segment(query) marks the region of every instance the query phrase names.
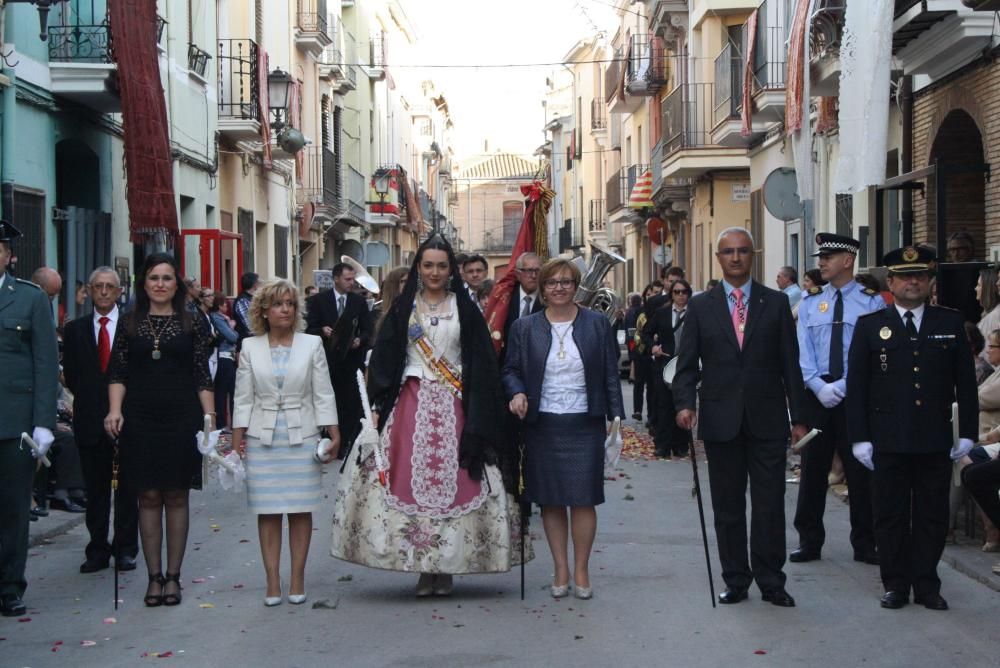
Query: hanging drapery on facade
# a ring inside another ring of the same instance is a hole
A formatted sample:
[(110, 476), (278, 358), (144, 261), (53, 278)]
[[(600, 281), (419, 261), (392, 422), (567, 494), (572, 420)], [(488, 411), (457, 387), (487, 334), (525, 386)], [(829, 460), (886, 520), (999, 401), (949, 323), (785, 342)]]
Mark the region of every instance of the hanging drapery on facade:
[(401, 176), (400, 181), (403, 191), (407, 221), (411, 228), (417, 231), (418, 238), (422, 237), (425, 223), (418, 203), (415, 194), (416, 184), (415, 180), (412, 186), (409, 178), (405, 171), (401, 171)]
[(518, 284), (515, 269), (517, 260), (522, 253), (535, 252), (544, 261), (548, 258), (546, 216), (556, 193), (536, 180), (532, 185), (522, 185), (520, 191), (527, 199), (524, 217), (513, 247), (506, 274), (495, 285), (490, 295), (487, 308), (484, 314), (495, 348), (498, 354), (504, 345), (503, 334), (512, 295)]
[(819, 98), (818, 109), (818, 116), (816, 126), (816, 134), (821, 135), (828, 134), (838, 128), (838, 119), (837, 98), (829, 96)]
[(853, 2), (847, 4), (844, 35), (840, 53), (841, 64), (840, 87), (840, 151), (834, 179), (834, 190), (838, 193), (853, 193), (884, 183), (888, 137), (890, 85), (890, 71), (894, 4), (892, 0), (867, 0), (863, 3)]
[(109, 0), (108, 9), (112, 35), (112, 48), (121, 99), (130, 237), (133, 243), (144, 243), (157, 238), (165, 242), (179, 233), (173, 186), (172, 162), (165, 100), (160, 78), (156, 33), (157, 19), (155, 0)]
[(754, 55), (755, 55), (759, 9), (755, 9), (747, 23), (748, 42), (746, 56), (746, 62), (743, 80), (743, 86), (741, 98), (741, 136), (746, 137), (750, 136), (752, 132), (752, 98), (755, 63)]
[(257, 52), (258, 64), (258, 99), (261, 137), (263, 144), (263, 164), (266, 169), (270, 169), (272, 165), (272, 152), (270, 142), (271, 133), (270, 124), (269, 93), (268, 84), (269, 62), (267, 52), (260, 46)]
[(809, 55), (810, 18), (814, 10), (816, 0), (798, 0), (789, 39), (786, 93), (786, 131), (792, 142), (798, 192), (800, 200), (810, 200), (814, 198), (813, 191), (812, 132), (810, 125), (810, 79), (808, 75)]

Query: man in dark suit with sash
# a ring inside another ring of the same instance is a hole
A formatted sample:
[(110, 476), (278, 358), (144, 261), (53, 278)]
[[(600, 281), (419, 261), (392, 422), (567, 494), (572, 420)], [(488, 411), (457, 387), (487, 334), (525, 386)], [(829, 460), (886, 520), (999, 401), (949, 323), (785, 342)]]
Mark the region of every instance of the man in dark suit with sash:
[[(796, 605), (785, 589), (785, 529), (784, 506), (786, 452), (789, 436), (795, 444), (808, 430), (802, 422), (804, 391), (796, 334), (787, 296), (750, 279), (755, 244), (748, 230), (730, 227), (718, 236), (716, 257), (723, 271), (723, 281), (713, 289), (692, 298), (688, 306), (673, 387), (677, 413), (676, 424), (683, 429), (692, 429), (697, 423), (707, 456), (715, 526), (726, 589), (719, 597), (720, 603), (731, 604), (747, 599), (750, 583), (756, 581), (765, 601), (784, 608)], [(752, 500), (749, 560), (747, 553), (746, 488), (749, 479)], [(699, 380), (699, 360), (702, 366), (700, 393), (695, 391)]]
[[(108, 373), (112, 346), (121, 315), (116, 303), (122, 291), (117, 273), (111, 267), (98, 267), (91, 275), (87, 286), (94, 308), (92, 313), (85, 314), (66, 325), (64, 335), (64, 376), (68, 389), (74, 394), (73, 413), (74, 435), (79, 449), (88, 498), (86, 521), (90, 539), (85, 551), (86, 559), (80, 567), (81, 573), (91, 573), (107, 568), (112, 556), (119, 571), (135, 570), (138, 550), (138, 513), (136, 493), (130, 487), (127, 479), (118, 478), (118, 487), (112, 495), (112, 478), (115, 461), (115, 446), (103, 428), (103, 421), (108, 412)], [(108, 541), (112, 503), (114, 507), (114, 533), (112, 541)]]
[(22, 598), (26, 588), (25, 571), (29, 534), (29, 511), (36, 460), (22, 438), (22, 433), (30, 434), (39, 447), (36, 457), (41, 458), (52, 444), (56, 418), (58, 381), (58, 353), (51, 308), (45, 293), (35, 284), (15, 278), (8, 270), (12, 255), (11, 242), (22, 234), (10, 223), (0, 220), (0, 370), (0, 503), (0, 615), (21, 617), (27, 610)]
[[(880, 606), (893, 610), (907, 605), (911, 588), (915, 602), (935, 611), (949, 608), (940, 591), (941, 582), (935, 569), (944, 549), (949, 522), (949, 493), (953, 462), (968, 453), (978, 436), (978, 396), (973, 358), (960, 311), (929, 304), (932, 251), (910, 246), (887, 253), (882, 262), (888, 268), (888, 287), (894, 298), (893, 306), (858, 318), (849, 353), (847, 385), (847, 427), (854, 457), (872, 472), (875, 538), (884, 590)], [(953, 423), (952, 404), (958, 402), (957, 424)]]

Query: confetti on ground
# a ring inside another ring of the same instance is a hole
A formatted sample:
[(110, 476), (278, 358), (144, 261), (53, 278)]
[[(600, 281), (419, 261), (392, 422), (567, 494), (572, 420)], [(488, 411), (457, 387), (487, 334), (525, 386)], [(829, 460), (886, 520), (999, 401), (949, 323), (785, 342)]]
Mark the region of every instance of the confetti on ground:
[(144, 652), (141, 656), (144, 658), (148, 657), (157, 658), (169, 658), (173, 656), (173, 651), (167, 651), (165, 652)]
[(247, 539), (241, 539), (240, 538), (239, 543), (249, 543), (249, 540)]
[(220, 528), (220, 525), (217, 524), (213, 524), (209, 526), (211, 527), (209, 528), (216, 529)]
[(634, 496), (630, 494), (626, 494), (623, 498), (623, 500), (627, 500), (630, 501), (634, 500)]
[(353, 576), (349, 574), (342, 576), (338, 577), (338, 582), (346, 582), (351, 581), (353, 580)]
[(199, 603), (199, 608), (206, 609), (211, 609), (215, 607), (214, 604), (210, 603), (201, 603), (200, 605)]
[(316, 601), (312, 604), (312, 609), (316, 609), (333, 610), (338, 608), (339, 602), (339, 598), (330, 603), (329, 599), (324, 599)]
[(622, 426), (621, 430), (623, 437), (623, 447), (621, 455), (625, 459), (652, 460), (656, 459), (654, 452), (655, 446), (652, 439), (648, 433), (641, 433), (634, 428)]
[(23, 617), (16, 620), (20, 623), (24, 623), (32, 621), (32, 617)]
[(241, 583), (237, 584), (236, 584), (232, 587), (235, 589), (240, 589), (244, 588), (245, 585)]
[(97, 642), (92, 640), (82, 640), (79, 644), (83, 647), (92, 647), (97, 645)]
[(766, 653), (766, 651), (761, 649), (758, 649), (754, 651), (755, 656), (756, 655), (765, 655)]
[(203, 577), (197, 577), (199, 578), (195, 578), (190, 582), (194, 583), (198, 583), (198, 584), (207, 582), (207, 578)]
[(118, 620), (114, 617), (108, 617), (103, 619), (103, 623), (106, 624), (116, 624)]

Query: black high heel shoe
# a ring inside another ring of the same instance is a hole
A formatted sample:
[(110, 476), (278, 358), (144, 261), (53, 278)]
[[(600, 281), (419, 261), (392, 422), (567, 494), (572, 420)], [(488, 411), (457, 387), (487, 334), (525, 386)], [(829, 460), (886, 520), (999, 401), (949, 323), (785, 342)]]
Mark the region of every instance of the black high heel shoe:
[(147, 594), (143, 600), (144, 604), (148, 607), (157, 607), (163, 605), (164, 601), (164, 597), (162, 593), (162, 589), (166, 581), (162, 573), (158, 572), (157, 573), (149, 574), (149, 584), (157, 583), (161, 588), (161, 593), (158, 595)]
[(180, 592), (182, 588), (180, 584), (180, 573), (171, 573), (167, 572), (164, 578), (164, 588), (166, 583), (173, 582), (177, 585), (178, 591), (173, 594), (163, 594), (163, 604), (167, 606), (175, 606), (180, 604), (182, 600), (182, 596)]

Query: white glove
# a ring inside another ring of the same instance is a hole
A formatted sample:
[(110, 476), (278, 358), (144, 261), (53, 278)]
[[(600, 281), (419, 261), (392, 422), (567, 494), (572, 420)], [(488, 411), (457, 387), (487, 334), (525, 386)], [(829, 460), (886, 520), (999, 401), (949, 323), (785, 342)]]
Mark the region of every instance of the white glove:
[(42, 427), (35, 427), (33, 431), (32, 438), (38, 446), (38, 451), (34, 454), (36, 459), (41, 459), (46, 455), (54, 441), (54, 437), (52, 433), (49, 429)]
[(862, 465), (871, 471), (874, 471), (873, 454), (873, 444), (870, 442), (860, 442), (852, 444), (852, 454)]
[(972, 440), (965, 438), (960, 438), (958, 444), (952, 447), (950, 453), (951, 459), (956, 462), (969, 453), (969, 451), (973, 448), (974, 444)]
[(818, 399), (823, 406), (827, 408), (832, 408), (838, 405), (843, 399), (845, 395), (842, 390), (833, 383), (828, 383), (821, 388), (817, 395)]

